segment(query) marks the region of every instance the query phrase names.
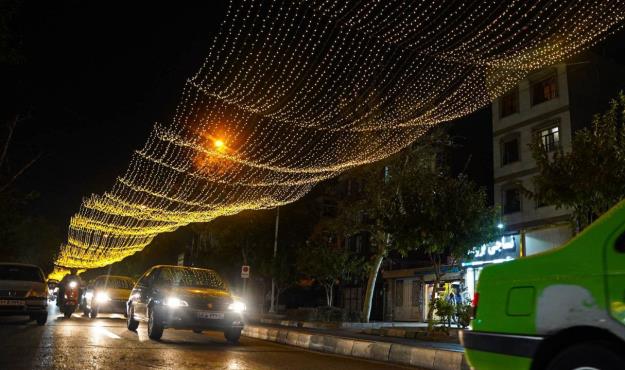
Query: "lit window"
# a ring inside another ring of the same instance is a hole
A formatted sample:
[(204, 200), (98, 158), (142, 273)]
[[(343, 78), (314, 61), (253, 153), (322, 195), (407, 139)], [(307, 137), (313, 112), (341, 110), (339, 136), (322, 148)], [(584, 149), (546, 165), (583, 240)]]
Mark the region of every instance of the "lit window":
[(544, 149), (548, 152), (554, 151), (559, 145), (560, 141), (560, 137), (559, 126), (553, 126), (548, 128), (542, 129), (538, 131), (539, 140)]

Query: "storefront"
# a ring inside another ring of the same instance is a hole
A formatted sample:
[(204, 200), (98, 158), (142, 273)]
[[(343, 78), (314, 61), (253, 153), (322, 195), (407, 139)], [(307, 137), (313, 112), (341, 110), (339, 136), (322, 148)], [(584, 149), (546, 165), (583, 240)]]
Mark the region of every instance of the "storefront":
[(466, 291), (465, 295), (469, 297), (473, 297), (478, 279), (480, 273), (484, 267), (493, 264), (500, 263), (516, 259), (521, 256), (521, 239), (519, 234), (515, 234), (501, 237), (498, 241), (486, 244), (476, 248), (470, 253), (471, 258), (461, 264), (465, 269), (465, 276), (464, 278)]
[[(384, 288), (384, 299), (385, 303), (384, 310), (384, 320), (389, 321), (426, 321), (427, 311), (431, 298), (432, 291), (434, 288), (435, 274), (430, 266), (425, 268), (418, 268), (384, 271), (383, 276), (385, 285)], [(460, 291), (462, 288), (464, 275), (458, 267), (444, 266), (442, 268), (443, 273), (439, 287), (435, 295), (437, 297), (444, 292), (449, 290)]]

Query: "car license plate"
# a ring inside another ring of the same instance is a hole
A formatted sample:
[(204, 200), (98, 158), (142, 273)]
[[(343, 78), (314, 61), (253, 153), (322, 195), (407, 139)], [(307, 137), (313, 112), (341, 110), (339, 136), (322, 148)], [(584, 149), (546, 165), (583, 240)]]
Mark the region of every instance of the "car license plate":
[(223, 319), (224, 317), (224, 313), (218, 312), (211, 312), (201, 311), (197, 313), (198, 318), (207, 319)]
[(16, 306), (25, 305), (25, 301), (23, 300), (0, 300), (0, 306)]

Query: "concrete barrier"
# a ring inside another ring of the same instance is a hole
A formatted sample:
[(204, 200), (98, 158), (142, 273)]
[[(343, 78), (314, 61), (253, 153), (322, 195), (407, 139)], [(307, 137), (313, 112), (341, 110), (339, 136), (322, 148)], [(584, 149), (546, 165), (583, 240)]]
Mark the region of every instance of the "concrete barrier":
[(243, 335), (253, 338), (262, 339), (298, 347), (310, 350), (372, 360), (413, 366), (425, 369), (442, 370), (469, 370), (463, 352), (406, 345), (381, 341), (372, 341), (348, 338), (323, 334), (313, 334), (290, 328), (279, 329), (247, 325), (243, 331)]

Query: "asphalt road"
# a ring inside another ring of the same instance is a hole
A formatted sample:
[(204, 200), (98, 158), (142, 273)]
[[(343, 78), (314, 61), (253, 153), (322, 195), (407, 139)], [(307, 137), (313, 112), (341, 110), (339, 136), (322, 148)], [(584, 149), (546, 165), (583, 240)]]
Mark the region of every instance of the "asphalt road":
[(195, 369), (254, 370), (277, 369), (305, 369), (340, 370), (357, 369), (361, 370), (408, 369), (404, 367), (308, 351), (288, 346), (242, 337), (239, 346), (228, 345), (220, 332), (207, 332), (196, 334), (190, 331), (166, 330), (161, 341), (152, 341), (147, 337), (146, 326), (143, 322), (137, 332), (127, 331), (124, 316), (102, 314), (92, 320), (77, 312), (69, 319), (64, 319), (52, 301), (47, 324), (42, 327), (18, 317), (0, 317), (0, 369)]

